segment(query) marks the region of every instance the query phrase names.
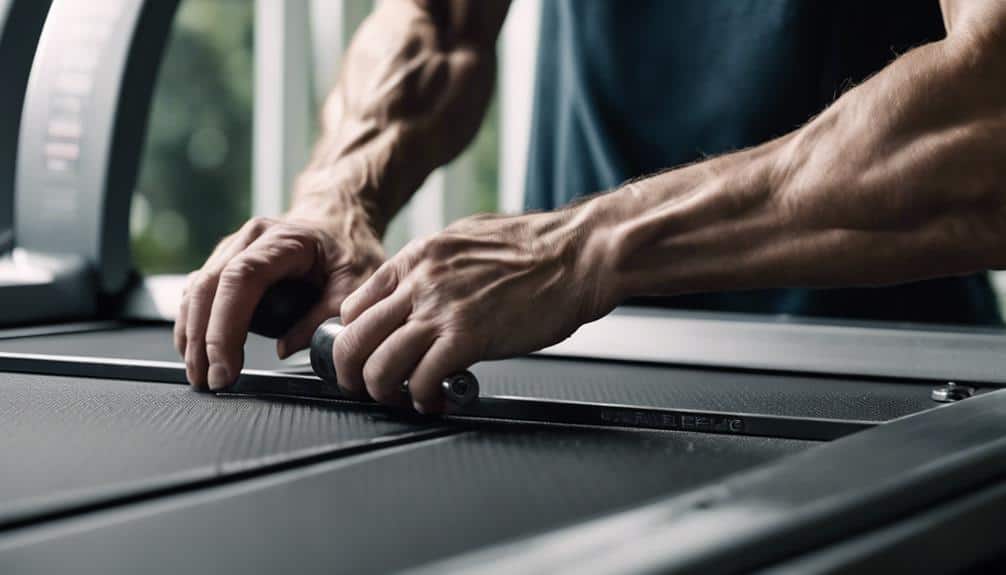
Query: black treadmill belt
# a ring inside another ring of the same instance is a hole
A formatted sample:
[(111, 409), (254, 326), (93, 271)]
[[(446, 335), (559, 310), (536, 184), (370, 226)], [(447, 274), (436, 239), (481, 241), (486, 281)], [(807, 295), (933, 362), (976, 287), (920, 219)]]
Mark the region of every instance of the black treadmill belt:
[(195, 481), (203, 481), (346, 448), (358, 448), (369, 442), (400, 440), (403, 434), (416, 433), (425, 436), (436, 429), (377, 419), (365, 412), (307, 404), (240, 398), (222, 398), (190, 391), (186, 386), (3, 373), (0, 377), (0, 455), (4, 470), (0, 475), (0, 526), (65, 509)]
[[(617, 363), (536, 357), (478, 364), (473, 370), (479, 377), (484, 394), (609, 403), (682, 409), (873, 421), (883, 421), (935, 407), (929, 396), (930, 385), (873, 381), (860, 378), (837, 378), (759, 373), (746, 373), (654, 365)], [(171, 361), (179, 361), (172, 346), (170, 325), (138, 325), (117, 330), (0, 340), (0, 352), (14, 352)], [(278, 369), (287, 367), (276, 359), (273, 341), (254, 335), (249, 337), (245, 352), (247, 367), (255, 369)]]
[(473, 367), (485, 395), (505, 395), (671, 408), (853, 420), (884, 421), (938, 406), (929, 398), (930, 386), (925, 385), (777, 374), (745, 373), (638, 364), (629, 364), (536, 357), (483, 363)]
[(215, 572), (377, 573), (406, 568), (526, 534), (538, 532), (693, 487), (746, 468), (811, 447), (815, 443), (787, 440), (678, 433), (556, 429), (515, 429), (472, 432), (323, 463), (260, 478), (27, 529), (0, 538), (0, 572), (49, 573), (70, 566), (88, 573), (131, 572), (156, 573), (200, 572), (211, 566)]

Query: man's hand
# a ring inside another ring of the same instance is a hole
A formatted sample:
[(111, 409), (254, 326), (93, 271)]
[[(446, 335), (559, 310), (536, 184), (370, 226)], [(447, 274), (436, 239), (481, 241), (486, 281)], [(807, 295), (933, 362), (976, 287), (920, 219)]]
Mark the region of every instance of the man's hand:
[(198, 389), (222, 389), (234, 382), (243, 364), (243, 348), (252, 314), (267, 288), (283, 278), (302, 277), (323, 285), (323, 294), (319, 301), (277, 344), (277, 355), (284, 357), (308, 345), (315, 328), (325, 320), (338, 314), (343, 298), (363, 282), (384, 259), (379, 241), (368, 226), (352, 214), (330, 219), (340, 226), (326, 226), (292, 215), (280, 220), (256, 218), (222, 241), (200, 270), (191, 274), (175, 324), (174, 337), (176, 349), (185, 359), (188, 381)]
[(451, 0), (447, 1), (398, 0), (380, 3), (359, 29), (343, 61), (338, 84), (329, 97), (322, 116), (322, 132), (311, 161), (294, 188), (293, 212), (281, 220), (254, 220), (221, 243), (200, 271), (192, 275), (175, 328), (175, 345), (185, 357), (189, 381), (198, 388), (221, 389), (234, 381), (242, 364), (242, 348), (253, 311), (268, 286), (286, 277), (306, 276), (326, 285), (322, 301), (277, 344), (281, 357), (307, 345), (316, 326), (336, 314), (344, 298), (378, 267), (384, 258), (379, 239), (389, 221), (433, 169), (455, 157), (474, 136), (488, 105), (495, 76), (495, 41), (507, 10), (508, 1)]
[(415, 409), (426, 414), (443, 409), (439, 381), (477, 361), (527, 353), (565, 339), (584, 323), (604, 315), (617, 304), (616, 286), (600, 277), (604, 258), (587, 252), (597, 243), (588, 241), (591, 213), (586, 204), (574, 209), (514, 217), (480, 216), (460, 221), (439, 234), (410, 244), (387, 262), (342, 304), (341, 317), (346, 326), (334, 343), (333, 354), (340, 386), (351, 395), (368, 394), (378, 401), (395, 404), (402, 401), (401, 384), (407, 380)]

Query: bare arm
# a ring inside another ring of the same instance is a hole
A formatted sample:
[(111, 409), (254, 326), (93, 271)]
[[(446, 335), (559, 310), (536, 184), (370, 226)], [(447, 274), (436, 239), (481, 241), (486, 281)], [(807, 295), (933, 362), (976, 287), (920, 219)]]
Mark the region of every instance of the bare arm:
[(307, 346), (316, 325), (337, 314), (344, 297), (364, 281), (384, 260), (380, 239), (388, 222), (432, 170), (456, 156), (476, 133), (491, 94), (495, 72), (495, 40), (509, 4), (506, 0), (384, 0), (362, 26), (349, 48), (337, 86), (324, 107), (322, 133), (310, 163), (297, 180), (291, 210), (279, 219), (256, 218), (222, 241), (200, 270), (192, 274), (175, 325), (175, 346), (186, 361), (188, 380), (197, 388), (221, 389), (234, 381), (243, 363), (242, 350), (254, 308), (270, 285), (286, 277), (304, 277), (324, 287), (323, 299), (277, 343), (281, 357)]
[(466, 0), (386, 0), (361, 26), (350, 45), (336, 87), (325, 104), (322, 119), (322, 133), (311, 161), (297, 182), (293, 213), (308, 218), (322, 208), (321, 218), (340, 218), (346, 208), (362, 208), (369, 223), (379, 234), (432, 170), (450, 161), (469, 143), (478, 130), (491, 97), (496, 71), (495, 44), (509, 1), (473, 2)]
[(438, 236), (414, 244), (387, 262), (342, 304), (342, 317), (349, 324), (334, 344), (340, 384), (390, 401), (402, 379), (408, 379), (417, 410), (441, 410), (438, 380), (477, 361), (525, 353), (563, 340), (581, 324), (599, 318), (628, 296), (787, 286), (828, 286), (890, 283), (1006, 266), (1006, 3), (996, 0), (944, 1), (948, 38), (912, 51), (842, 97), (804, 128), (764, 145), (632, 182), (617, 190), (557, 211), (510, 217), (483, 217), (457, 223)]
[(910, 51), (874, 77), (849, 92), (802, 129), (759, 147), (636, 182), (598, 201), (596, 247), (612, 267), (619, 294), (672, 293), (783, 286), (828, 286), (889, 283), (996, 268), (1006, 264), (1006, 89), (1006, 7), (1000, 2), (943, 2), (949, 28), (947, 39)]

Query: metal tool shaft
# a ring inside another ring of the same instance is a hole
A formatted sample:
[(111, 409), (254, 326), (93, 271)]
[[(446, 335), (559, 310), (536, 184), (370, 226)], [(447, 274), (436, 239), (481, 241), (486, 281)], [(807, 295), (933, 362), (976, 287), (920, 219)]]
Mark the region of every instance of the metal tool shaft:
[[(321, 324), (314, 333), (310, 346), (310, 358), (312, 367), (316, 375), (333, 386), (338, 382), (333, 357), (333, 348), (336, 337), (344, 328), (339, 318), (332, 318)], [(449, 405), (464, 406), (470, 405), (478, 401), (479, 391), (478, 379), (470, 371), (463, 371), (448, 376), (441, 383), (443, 394)], [(407, 387), (402, 388), (407, 391)]]

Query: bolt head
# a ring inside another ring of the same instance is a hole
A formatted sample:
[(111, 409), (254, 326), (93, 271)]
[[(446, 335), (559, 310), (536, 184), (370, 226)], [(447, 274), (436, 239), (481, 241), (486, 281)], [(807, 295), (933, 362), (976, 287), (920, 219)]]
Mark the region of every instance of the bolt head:
[(943, 403), (951, 403), (972, 397), (975, 393), (975, 388), (970, 386), (958, 384), (954, 382), (948, 382), (947, 384), (934, 388), (931, 392), (931, 400)]

